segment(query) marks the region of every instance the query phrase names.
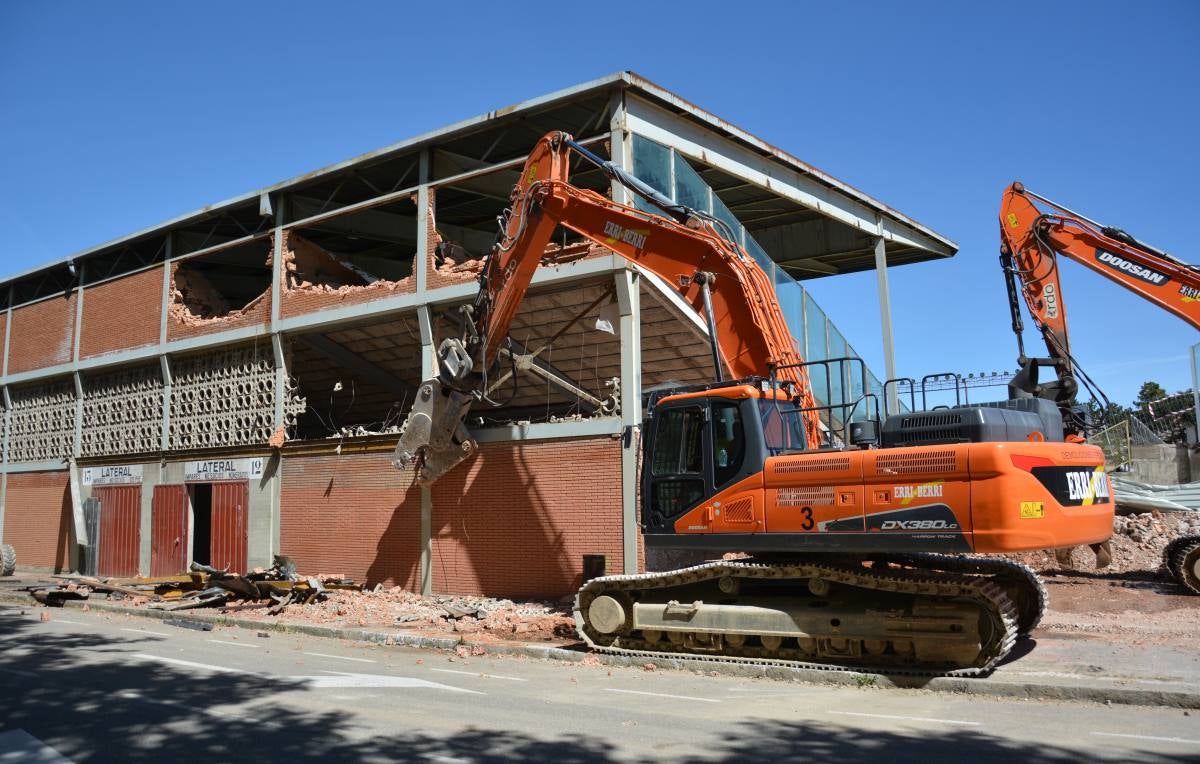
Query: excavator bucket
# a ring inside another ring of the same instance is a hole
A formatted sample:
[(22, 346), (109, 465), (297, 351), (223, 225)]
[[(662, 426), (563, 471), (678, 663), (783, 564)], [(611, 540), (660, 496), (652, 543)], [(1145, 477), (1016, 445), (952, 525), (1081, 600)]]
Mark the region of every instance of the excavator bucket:
[(463, 423), (474, 398), (445, 386), (436, 378), (423, 381), (417, 393), (415, 403), (403, 426), (401, 436), (394, 453), (392, 464), (400, 470), (415, 468), (415, 482), (419, 485), (429, 485), (472, 454), (477, 448), (477, 444), (471, 437)]

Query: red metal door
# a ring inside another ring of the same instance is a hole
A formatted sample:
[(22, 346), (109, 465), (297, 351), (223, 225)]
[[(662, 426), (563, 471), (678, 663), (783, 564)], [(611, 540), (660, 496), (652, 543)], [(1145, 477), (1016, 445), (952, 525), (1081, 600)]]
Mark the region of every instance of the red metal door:
[(168, 576), (186, 572), (188, 561), (188, 540), (187, 521), (188, 503), (186, 485), (159, 485), (154, 490), (152, 516), (151, 576)]
[(247, 555), (247, 523), (248, 481), (235, 482), (217, 482), (212, 484), (211, 539), (211, 565), (216, 568), (228, 567), (231, 572), (246, 573)]
[(137, 575), (140, 555), (141, 486), (128, 486), (98, 486), (93, 489), (93, 495), (100, 503), (98, 575), (124, 577)]

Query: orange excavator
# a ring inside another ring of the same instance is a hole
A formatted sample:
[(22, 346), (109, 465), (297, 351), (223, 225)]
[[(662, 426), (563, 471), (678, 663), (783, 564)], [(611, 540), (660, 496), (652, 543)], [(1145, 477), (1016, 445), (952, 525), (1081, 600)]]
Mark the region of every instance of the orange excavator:
[[(1036, 398), (889, 414), (867, 384), (855, 399), (823, 404), (814, 399), (809, 378), (858, 359), (801, 359), (769, 280), (720, 219), (677, 203), (558, 131), (541, 138), (524, 166), (473, 302), (462, 309), (462, 332), (438, 345), (438, 376), (422, 382), (396, 448), (394, 463), (428, 485), (475, 451), (463, 422), (471, 405), (486, 398), (510, 327), (539, 263), (559, 226), (623, 255), (636, 269), (657, 275), (707, 322), (715, 369), (710, 383), (651, 393), (642, 424), (641, 526), (646, 549), (685, 550), (722, 559), (676, 570), (594, 578), (579, 589), (574, 610), (579, 635), (592, 649), (641, 657), (680, 656), (747, 662), (784, 662), (826, 669), (863, 668), (897, 673), (975, 675), (988, 672), (1041, 617), (1046, 595), (1037, 576), (1024, 564), (960, 553), (1000, 553), (1098, 543), (1111, 536), (1113, 507), (1101, 449), (1064, 441), (1061, 416), (1052, 402)], [(653, 214), (570, 184), (567, 169), (576, 154), (659, 210)]]
[[(1108, 401), (1080, 367), (1070, 350), (1066, 305), (1057, 260), (1060, 255), (1088, 267), (1200, 330), (1200, 269), (1140, 241), (1121, 229), (1100, 224), (1027, 189), (1016, 181), (1004, 193), (1000, 212), (1001, 264), (1005, 274), (1013, 325), (1018, 341), (1020, 371), (1010, 384), (1010, 396), (1025, 396), (1048, 399), (1059, 405), (1071, 438), (1079, 440), (1091, 424), (1075, 412), (1074, 405), (1081, 381), (1102, 402)], [(1178, 582), (1200, 595), (1200, 536), (1176, 538), (1164, 551), (1164, 567)], [(1019, 292), (1044, 339), (1049, 355), (1045, 358), (1031, 358), (1025, 355)], [(1044, 365), (1056, 371), (1055, 379), (1041, 384), (1038, 371)]]

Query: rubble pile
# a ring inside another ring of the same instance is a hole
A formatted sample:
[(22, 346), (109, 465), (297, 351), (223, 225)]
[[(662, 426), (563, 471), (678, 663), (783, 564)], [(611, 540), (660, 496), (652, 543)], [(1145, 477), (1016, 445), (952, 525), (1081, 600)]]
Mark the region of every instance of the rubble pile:
[[(389, 588), (378, 586), (372, 591), (328, 591), (323, 601), (290, 606), (282, 618), (287, 621), (349, 627), (379, 627), (398, 628), (424, 633), (471, 635), (472, 639), (484, 638), (533, 640), (574, 637), (575, 627), (570, 611), (570, 599), (558, 602), (521, 602), (487, 597), (438, 595), (425, 597), (397, 586)], [(243, 610), (239, 616), (256, 618), (261, 611)]]
[[(1153, 512), (1114, 516), (1114, 530), (1110, 545), (1112, 562), (1103, 572), (1122, 573), (1136, 571), (1154, 572), (1161, 567), (1163, 550), (1170, 541), (1183, 536), (1200, 535), (1200, 512)], [(1094, 554), (1086, 547), (1079, 547), (1061, 555), (1069, 564), (1060, 564), (1053, 551), (1047, 550), (1013, 556), (1038, 570), (1068, 569), (1089, 571), (1096, 570)]]

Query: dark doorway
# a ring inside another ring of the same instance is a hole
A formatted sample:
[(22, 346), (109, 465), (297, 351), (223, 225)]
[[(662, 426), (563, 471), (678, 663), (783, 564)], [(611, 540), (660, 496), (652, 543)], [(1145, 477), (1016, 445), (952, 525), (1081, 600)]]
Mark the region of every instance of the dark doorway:
[(198, 483), (190, 486), (193, 515), (192, 540), (192, 560), (203, 565), (211, 565), (212, 509), (212, 484), (206, 483)]

